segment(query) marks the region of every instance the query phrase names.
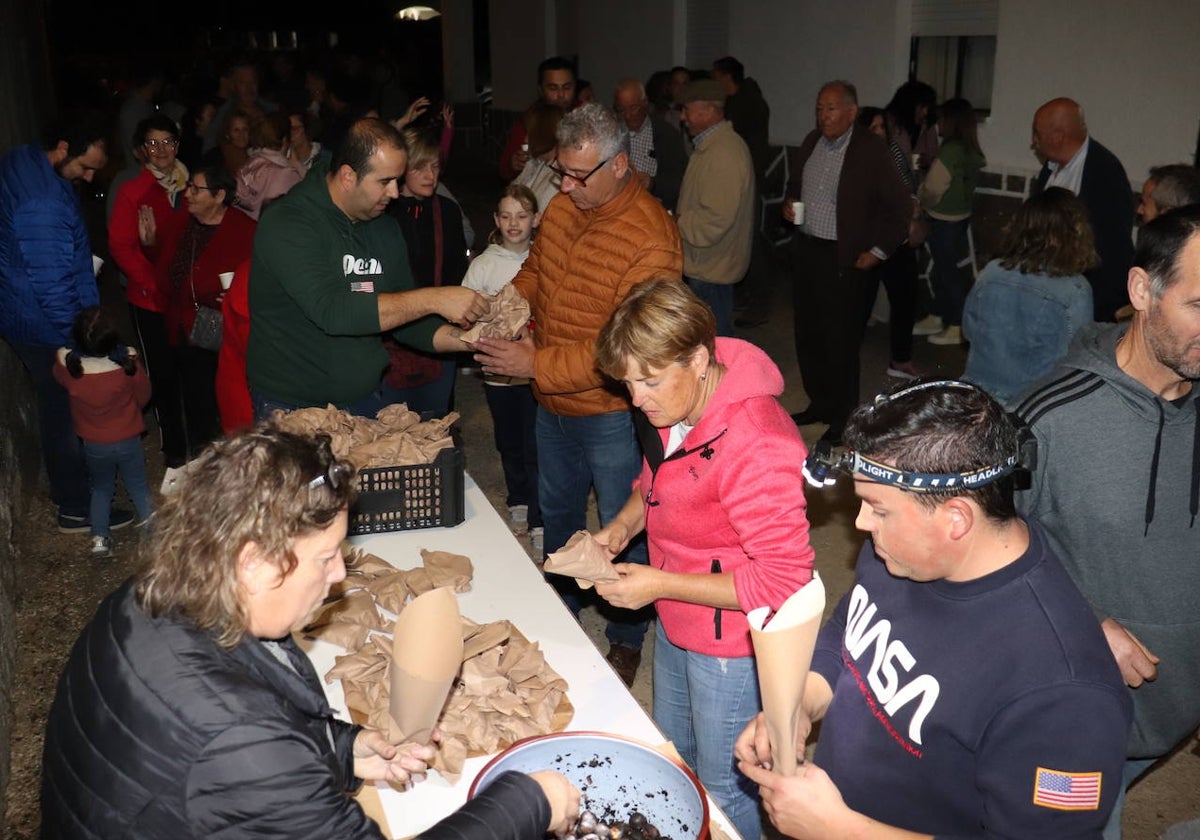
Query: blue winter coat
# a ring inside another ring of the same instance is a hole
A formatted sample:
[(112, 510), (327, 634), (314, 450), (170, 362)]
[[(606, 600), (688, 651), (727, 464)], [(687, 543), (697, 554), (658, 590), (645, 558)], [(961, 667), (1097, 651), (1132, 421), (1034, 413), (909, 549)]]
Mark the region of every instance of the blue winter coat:
[(72, 322), (79, 311), (100, 301), (93, 271), (90, 243), (78, 199), (71, 183), (57, 175), (44, 152), (36, 143), (15, 148), (0, 161), (0, 336), (15, 342), (60, 346), (69, 344)]

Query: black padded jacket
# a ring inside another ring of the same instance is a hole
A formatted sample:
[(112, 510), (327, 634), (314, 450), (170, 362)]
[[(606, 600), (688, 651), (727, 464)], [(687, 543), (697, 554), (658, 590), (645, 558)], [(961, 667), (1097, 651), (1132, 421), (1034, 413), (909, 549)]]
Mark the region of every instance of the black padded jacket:
[[(271, 645), (248, 636), (233, 650), (222, 650), (208, 634), (181, 620), (151, 618), (140, 609), (129, 581), (106, 598), (74, 646), (57, 689), (47, 724), (42, 781), (42, 837), (47, 838), (340, 838), (383, 838), (377, 827), (347, 794), (359, 784), (353, 775), (353, 742), (360, 728), (334, 719), (311, 663), (290, 637)], [(500, 786), (422, 836), (430, 838), (475, 838), (510, 836), (493, 831), (498, 824), (519, 831), (548, 823), (550, 807), (534, 781), (521, 777)], [(486, 819), (470, 819), (470, 813), (491, 815)], [(497, 810), (510, 815), (497, 820)]]

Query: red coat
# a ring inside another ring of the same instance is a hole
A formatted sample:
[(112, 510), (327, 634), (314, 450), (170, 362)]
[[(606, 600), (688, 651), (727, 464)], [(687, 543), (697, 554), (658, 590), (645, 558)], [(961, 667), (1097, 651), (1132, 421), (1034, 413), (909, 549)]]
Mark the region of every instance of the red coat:
[[(117, 193), (109, 226), (109, 249), (114, 260), (128, 279), (126, 297), (129, 303), (149, 311), (163, 313), (167, 309), (169, 294), (165, 273), (165, 264), (161, 262), (162, 251), (167, 248), (173, 233), (188, 216), (183, 193), (178, 194), (175, 208), (171, 206), (166, 193), (149, 169), (143, 169), (138, 176), (121, 185)], [(143, 205), (152, 207), (158, 234), (156, 244), (147, 248), (142, 246), (138, 234), (138, 208)]]
[[(223, 292), (218, 274), (236, 270), (241, 263), (250, 259), (257, 223), (241, 212), (228, 208), (216, 232), (203, 250), (196, 257), (189, 282), (185, 279), (178, 289), (171, 292), (166, 313), (166, 326), (170, 342), (174, 345), (182, 345), (196, 318), (191, 289), (194, 283), (196, 303), (219, 310), (222, 308), (219, 298)], [(177, 227), (164, 245), (159, 264), (165, 278), (177, 250), (185, 227), (192, 222), (190, 216)]]
[(250, 321), (248, 293), (250, 261), (246, 260), (237, 267), (231, 287), (225, 295), (222, 303), (223, 317), (223, 333), (215, 384), (217, 402), (223, 431), (228, 435), (254, 424), (253, 408), (246, 373), (246, 349), (249, 335)]

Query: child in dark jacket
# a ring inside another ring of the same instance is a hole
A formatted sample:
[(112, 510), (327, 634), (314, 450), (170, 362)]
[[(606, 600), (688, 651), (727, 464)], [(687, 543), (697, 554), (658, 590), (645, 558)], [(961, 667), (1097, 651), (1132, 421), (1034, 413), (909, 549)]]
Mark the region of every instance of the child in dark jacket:
[(67, 389), (74, 429), (82, 440), (91, 480), (90, 514), (93, 558), (112, 557), (109, 517), (118, 471), (141, 522), (146, 522), (152, 511), (141, 436), (146, 430), (142, 413), (150, 398), (150, 383), (134, 349), (120, 345), (115, 323), (99, 306), (82, 309), (75, 321), (72, 334), (76, 349), (59, 348), (52, 375)]

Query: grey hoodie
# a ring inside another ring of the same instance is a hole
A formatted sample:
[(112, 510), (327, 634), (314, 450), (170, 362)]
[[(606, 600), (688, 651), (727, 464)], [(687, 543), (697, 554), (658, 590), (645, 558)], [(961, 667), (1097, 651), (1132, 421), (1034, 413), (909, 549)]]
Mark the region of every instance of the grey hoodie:
[(1043, 523), (1051, 543), (1070, 574), (1101, 620), (1112, 617), (1160, 658), (1157, 678), (1133, 690), (1135, 714), (1128, 754), (1130, 758), (1160, 757), (1200, 726), (1200, 529), (1196, 522), (1200, 498), (1200, 427), (1197, 422), (1198, 388), (1177, 403), (1163, 400), (1116, 366), (1116, 344), (1128, 326), (1102, 323), (1085, 326), (1056, 370), (1015, 403), (1016, 410), (1032, 427), (1039, 443), (1038, 462), (1029, 491), (1016, 494), (1019, 510)]

